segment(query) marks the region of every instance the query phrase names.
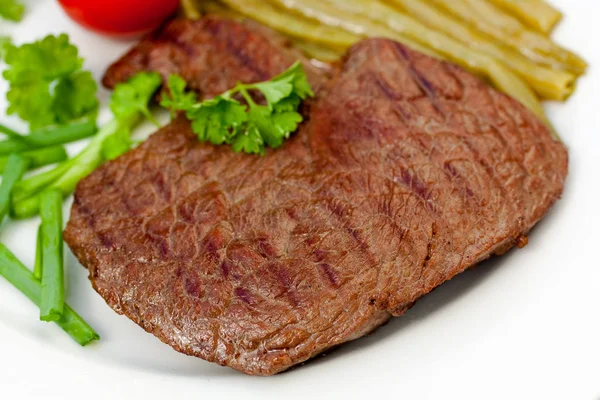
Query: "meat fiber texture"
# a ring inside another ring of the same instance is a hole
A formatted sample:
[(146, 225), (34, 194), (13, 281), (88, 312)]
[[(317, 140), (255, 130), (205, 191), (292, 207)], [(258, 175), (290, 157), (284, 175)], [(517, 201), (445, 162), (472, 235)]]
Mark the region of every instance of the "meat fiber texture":
[[(367, 334), (393, 316), (400, 316), (420, 297), (467, 268), (518, 243), (561, 195), (567, 171), (567, 151), (538, 119), (518, 103), (455, 65), (438, 61), (387, 39), (368, 39), (351, 47), (328, 81), (322, 72), (307, 67), (318, 94), (307, 110), (307, 120), (281, 148), (260, 156), (233, 153), (229, 147), (200, 143), (182, 117), (153, 134), (144, 144), (96, 170), (79, 184), (65, 238), (75, 255), (89, 270), (92, 285), (115, 311), (122, 313), (178, 351), (255, 375), (273, 375), (335, 346)], [(281, 72), (300, 56), (272, 32), (243, 23), (207, 17), (199, 21), (174, 21), (152, 38), (148, 38), (110, 68), (104, 82), (111, 85), (142, 69), (181, 74), (202, 96), (213, 96), (241, 81), (260, 81)]]

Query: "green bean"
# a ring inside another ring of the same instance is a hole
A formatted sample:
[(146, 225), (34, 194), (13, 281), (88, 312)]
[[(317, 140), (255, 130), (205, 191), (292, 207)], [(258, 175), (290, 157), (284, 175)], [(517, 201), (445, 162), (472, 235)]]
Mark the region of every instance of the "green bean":
[(0, 185), (0, 224), (9, 210), (11, 203), (11, 199), (15, 184), (19, 181), (28, 168), (28, 163), (26, 159), (19, 155), (15, 154), (11, 154), (8, 159), (6, 167)]
[(430, 0), (444, 10), (474, 27), (483, 33), (490, 36), (502, 44), (509, 46), (534, 62), (555, 69), (562, 69), (579, 75), (584, 73), (587, 67), (587, 63), (577, 55), (559, 46), (543, 35), (537, 32), (528, 29), (516, 19), (483, 0)]
[(44, 129), (35, 131), (28, 135), (23, 137), (24, 140), (13, 138), (0, 141), (0, 155), (7, 155), (11, 153), (40, 148), (64, 144), (72, 142), (89, 137), (95, 134), (97, 130), (94, 122), (78, 122), (69, 125)]
[[(16, 257), (10, 250), (0, 243), (0, 274), (35, 304), (39, 306), (41, 301), (41, 283), (34, 276)], [(99, 336), (88, 323), (81, 318), (72, 308), (65, 304), (62, 317), (59, 320), (55, 321), (57, 325), (73, 338), (80, 345), (84, 346), (95, 340), (99, 340)]]
[(181, 0), (181, 8), (185, 17), (191, 19), (195, 20), (200, 19), (201, 15), (201, 13), (199, 9), (199, 6), (195, 0)]
[(195, 4), (196, 8), (200, 14), (211, 14), (223, 16), (233, 19), (241, 19), (245, 18), (244, 15), (224, 5), (220, 2), (216, 0), (192, 0)]
[(297, 48), (301, 50), (308, 56), (315, 59), (326, 62), (332, 62), (341, 58), (342, 52), (338, 50), (330, 48), (314, 43), (298, 39), (292, 38), (292, 42), (295, 46)]
[(425, 53), (429, 55), (433, 52), (471, 71), (488, 79), (497, 87), (522, 103), (544, 121), (548, 123), (541, 105), (533, 92), (521, 79), (494, 59), (484, 54), (478, 53), (448, 37), (432, 30), (407, 16), (386, 5), (368, 0), (356, 0), (349, 2), (342, 0), (271, 0), (296, 10), (314, 18), (319, 18), (323, 23), (336, 24), (354, 32), (369, 36), (384, 36), (392, 38), (409, 45), (413, 42), (418, 42), (418, 49), (427, 46)]
[(317, 0), (269, 0), (270, 2), (286, 9), (299, 15), (316, 20), (325, 25), (329, 25), (333, 27), (338, 27), (361, 37), (374, 37), (372, 36), (384, 37), (396, 40), (416, 50), (434, 57), (440, 57), (436, 53), (408, 37), (402, 35), (397, 32), (360, 15), (353, 15), (324, 2)]
[[(33, 169), (52, 164), (66, 160), (68, 156), (63, 146), (53, 146), (50, 147), (25, 151), (18, 153), (29, 161), (28, 168)], [(5, 156), (0, 156), (0, 173), (4, 171), (8, 162), (9, 157)]]
[(404, 10), (413, 17), (433, 30), (437, 30), (459, 41), (475, 50), (486, 54), (505, 64), (527, 82), (541, 98), (552, 100), (564, 100), (573, 92), (576, 78), (573, 74), (560, 70), (556, 71), (536, 64), (520, 54), (505, 47), (499, 46), (492, 40), (444, 13), (425, 0), (385, 0), (389, 3)]
[(355, 35), (337, 27), (325, 26), (313, 20), (294, 17), (273, 6), (262, 0), (223, 0), (224, 3), (234, 10), (268, 26), (276, 30), (294, 37), (321, 44), (337, 49), (343, 50), (360, 40), (360, 36)]
[(40, 319), (44, 321), (56, 321), (61, 318), (64, 308), (64, 280), (62, 226), (62, 193), (57, 190), (47, 190), (42, 193), (40, 199), (40, 213), (42, 221), (42, 271), (41, 288), (40, 311)]
[(530, 27), (546, 35), (550, 34), (553, 29), (562, 18), (561, 12), (554, 8), (549, 4), (541, 0), (487, 0), (506, 12), (512, 14)]

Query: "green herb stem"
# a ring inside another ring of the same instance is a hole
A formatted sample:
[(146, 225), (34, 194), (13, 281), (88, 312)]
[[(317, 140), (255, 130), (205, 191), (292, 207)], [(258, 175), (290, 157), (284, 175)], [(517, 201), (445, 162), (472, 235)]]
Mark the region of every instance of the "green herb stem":
[(0, 17), (14, 22), (20, 22), (22, 19), (25, 12), (25, 7), (20, 1), (16, 0), (2, 0), (0, 3)]
[[(16, 257), (10, 250), (0, 243), (0, 274), (34, 303), (39, 306), (41, 302), (41, 283), (34, 276)], [(84, 346), (95, 340), (99, 340), (99, 336), (88, 323), (81, 318), (77, 313), (65, 303), (62, 316), (56, 323), (60, 327), (78, 343)]]
[[(30, 150), (19, 153), (20, 155), (29, 161), (28, 165), (29, 169), (34, 169), (48, 165), (64, 161), (69, 157), (63, 146), (53, 146), (45, 148)], [(0, 156), (0, 173), (4, 172), (5, 168), (8, 163), (9, 156)]]
[(244, 86), (240, 83), (238, 83), (235, 89), (235, 92), (240, 92), (250, 107), (256, 107), (256, 104), (252, 97)]
[(60, 319), (62, 315), (64, 307), (64, 275), (63, 258), (62, 221), (62, 194), (57, 190), (45, 190), (40, 197), (40, 213), (42, 221), (42, 270), (41, 289), (40, 312), (40, 319), (44, 321), (56, 321)]
[(14, 186), (21, 178), (28, 168), (28, 161), (21, 156), (16, 154), (12, 154), (8, 158), (5, 170), (0, 185), (0, 222), (3, 220), (9, 210), (11, 202), (11, 196)]
[(120, 129), (125, 129), (129, 131), (139, 122), (141, 113), (135, 113), (128, 118), (125, 118), (119, 121), (115, 120), (110, 122), (102, 128), (90, 143), (80, 154), (73, 158), (71, 168), (49, 187), (59, 189), (65, 197), (73, 192), (78, 182), (92, 172), (103, 163), (103, 144), (106, 139)]

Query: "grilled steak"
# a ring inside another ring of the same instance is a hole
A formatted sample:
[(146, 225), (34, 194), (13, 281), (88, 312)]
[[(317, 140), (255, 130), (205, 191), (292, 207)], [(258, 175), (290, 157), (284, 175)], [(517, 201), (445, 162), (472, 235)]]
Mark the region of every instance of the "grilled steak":
[[(284, 146), (261, 157), (234, 153), (228, 148), (199, 143), (185, 120), (178, 119), (153, 135), (140, 147), (101, 167), (79, 184), (65, 238), (78, 259), (89, 268), (92, 284), (110, 306), (179, 351), (252, 374), (271, 375), (301, 362), (333, 346), (363, 336), (394, 316), (402, 315), (419, 297), (478, 262), (524, 241), (524, 236), (560, 196), (567, 171), (567, 154), (564, 146), (552, 139), (548, 129), (520, 104), (456, 66), (427, 57), (388, 39), (369, 39), (352, 47), (311, 104), (308, 120)], [(104, 82), (111, 84), (140, 69), (181, 72), (199, 93), (209, 96), (233, 86), (237, 80), (260, 80), (284, 70), (295, 58), (272, 34), (240, 23), (208, 18), (198, 22), (175, 22), (154, 38), (148, 39), (111, 68)]]
[(170, 74), (178, 74), (186, 80), (190, 88), (202, 94), (217, 95), (231, 88), (239, 81), (245, 82), (262, 81), (269, 79), (298, 60), (302, 60), (309, 79), (313, 87), (323, 81), (324, 76), (328, 69), (325, 64), (320, 64), (318, 69), (305, 60), (300, 52), (291, 46), (290, 42), (263, 26), (251, 21), (241, 23), (219, 18), (205, 18), (200, 21), (176, 20), (142, 41), (108, 69), (103, 80), (104, 86), (111, 88), (120, 82), (125, 81), (140, 71), (158, 71), (166, 81)]

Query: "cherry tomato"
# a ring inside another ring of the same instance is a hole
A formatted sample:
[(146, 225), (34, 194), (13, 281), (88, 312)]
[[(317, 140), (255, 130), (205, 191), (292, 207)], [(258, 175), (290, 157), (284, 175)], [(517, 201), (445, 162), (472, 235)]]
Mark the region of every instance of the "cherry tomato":
[(159, 26), (161, 22), (174, 13), (180, 0), (58, 0), (69, 17), (85, 27), (100, 33), (116, 36), (131, 36), (147, 32)]

